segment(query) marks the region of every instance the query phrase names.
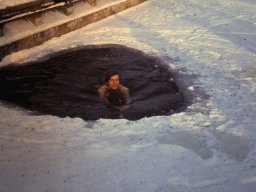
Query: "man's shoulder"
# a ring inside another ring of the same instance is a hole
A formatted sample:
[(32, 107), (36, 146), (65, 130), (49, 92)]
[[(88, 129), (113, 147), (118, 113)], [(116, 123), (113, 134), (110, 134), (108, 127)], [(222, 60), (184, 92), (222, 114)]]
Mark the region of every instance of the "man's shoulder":
[(108, 86), (105, 84), (101, 85), (98, 89), (98, 91), (102, 91), (100, 92), (108, 90)]
[(129, 91), (129, 88), (126, 87), (122, 85), (120, 85), (120, 89), (121, 91), (125, 91), (125, 92)]
[(107, 89), (108, 88), (107, 84), (104, 84), (100, 86), (99, 89)]

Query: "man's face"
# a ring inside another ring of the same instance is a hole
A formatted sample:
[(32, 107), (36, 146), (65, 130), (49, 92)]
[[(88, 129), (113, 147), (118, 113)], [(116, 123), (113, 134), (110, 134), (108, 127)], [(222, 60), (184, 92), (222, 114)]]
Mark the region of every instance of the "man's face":
[(115, 76), (110, 76), (112, 77), (108, 80), (108, 84), (110, 88), (111, 89), (115, 90), (119, 87), (120, 83), (120, 80), (119, 75), (113, 75)]

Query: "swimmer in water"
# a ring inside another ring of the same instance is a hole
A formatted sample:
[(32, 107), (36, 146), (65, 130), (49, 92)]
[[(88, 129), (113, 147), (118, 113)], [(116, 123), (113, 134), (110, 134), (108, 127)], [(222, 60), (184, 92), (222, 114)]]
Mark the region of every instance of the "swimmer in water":
[(120, 84), (121, 77), (120, 74), (114, 71), (109, 71), (106, 75), (105, 80), (105, 84), (99, 87), (98, 92), (100, 98), (105, 105), (111, 108), (122, 111), (128, 109), (131, 103), (131, 101), (129, 93), (129, 88), (126, 87)]

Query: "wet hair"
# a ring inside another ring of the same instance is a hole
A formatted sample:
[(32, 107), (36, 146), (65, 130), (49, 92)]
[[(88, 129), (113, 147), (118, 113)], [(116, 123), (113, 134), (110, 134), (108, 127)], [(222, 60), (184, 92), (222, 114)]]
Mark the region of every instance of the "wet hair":
[(112, 76), (118, 75), (120, 80), (121, 78), (121, 77), (119, 73), (115, 71), (108, 71), (106, 74), (104, 81), (106, 83), (109, 81)]

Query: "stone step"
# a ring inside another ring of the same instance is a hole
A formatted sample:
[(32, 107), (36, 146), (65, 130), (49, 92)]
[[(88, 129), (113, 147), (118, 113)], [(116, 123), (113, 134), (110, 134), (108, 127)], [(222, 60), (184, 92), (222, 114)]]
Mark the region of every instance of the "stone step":
[[(82, 0), (72, 4), (71, 6), (74, 10), (78, 7), (83, 10), (78, 13), (74, 11), (70, 14), (66, 14), (62, 11), (54, 9), (38, 15), (27, 17), (8, 23), (2, 24), (2, 31), (0, 26), (0, 35), (2, 32), (3, 36), (0, 39), (0, 61), (7, 55), (20, 50), (31, 48), (40, 44), (55, 37), (58, 37), (65, 34), (78, 29), (87, 25), (101, 20), (107, 17), (137, 5), (148, 0), (108, 0), (97, 0), (97, 5), (95, 0)], [(43, 18), (49, 16), (47, 15), (51, 15), (50, 19), (48, 17), (47, 23), (44, 23)], [(20, 30), (16, 29), (19, 24), (25, 30)], [(55, 23), (48, 22), (52, 18), (55, 18)], [(59, 19), (56, 23), (56, 18), (60, 18)]]

